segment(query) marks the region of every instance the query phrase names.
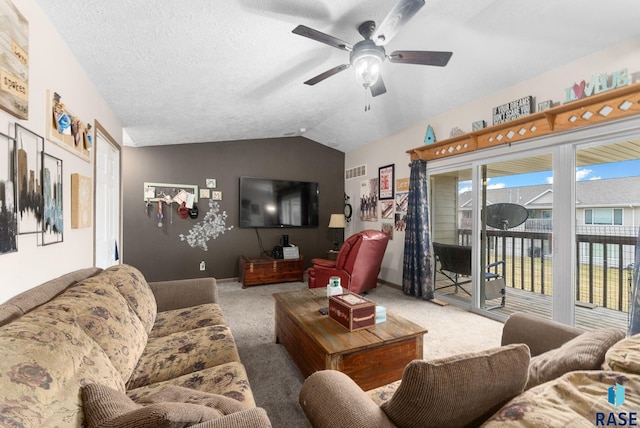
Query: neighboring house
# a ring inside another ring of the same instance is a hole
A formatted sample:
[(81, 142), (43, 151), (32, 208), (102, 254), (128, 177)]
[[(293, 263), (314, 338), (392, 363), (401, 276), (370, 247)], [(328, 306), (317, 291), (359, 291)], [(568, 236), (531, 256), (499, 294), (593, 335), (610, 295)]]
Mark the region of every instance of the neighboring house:
[[(576, 231), (580, 245), (579, 249), (581, 262), (585, 262), (589, 257), (593, 257), (596, 263), (602, 263), (605, 252), (609, 265), (619, 266), (621, 250), (624, 254), (622, 262), (624, 266), (633, 262), (633, 253), (625, 251), (622, 237), (637, 237), (640, 221), (640, 176), (620, 178), (580, 181), (576, 182)], [(551, 184), (544, 184), (500, 189), (487, 189), (487, 204), (504, 203), (512, 203), (524, 206), (529, 211), (529, 216), (525, 224), (509, 230), (523, 232), (553, 232), (553, 190)], [(459, 229), (471, 229), (471, 191), (459, 194)], [(547, 256), (549, 252), (548, 243), (544, 243), (544, 252)], [(606, 241), (607, 249), (604, 248), (603, 240)], [(589, 247), (589, 243), (583, 241), (595, 242)]]

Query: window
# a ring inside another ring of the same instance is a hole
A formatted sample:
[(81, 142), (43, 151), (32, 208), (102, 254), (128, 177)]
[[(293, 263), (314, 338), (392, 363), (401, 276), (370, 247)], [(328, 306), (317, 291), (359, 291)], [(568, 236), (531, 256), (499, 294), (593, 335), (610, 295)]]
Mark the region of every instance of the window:
[(594, 225), (623, 225), (623, 210), (619, 208), (615, 209), (586, 209), (584, 213), (584, 218), (585, 224)]

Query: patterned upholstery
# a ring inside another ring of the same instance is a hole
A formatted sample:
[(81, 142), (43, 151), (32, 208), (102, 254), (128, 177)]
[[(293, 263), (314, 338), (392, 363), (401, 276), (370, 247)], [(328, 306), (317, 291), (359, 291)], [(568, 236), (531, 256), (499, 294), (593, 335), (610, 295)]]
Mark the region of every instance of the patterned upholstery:
[(218, 304), (210, 303), (208, 304), (203, 304), (186, 308), (166, 311), (158, 313), (152, 330), (149, 335), (149, 338), (165, 336), (173, 333), (191, 330), (203, 327), (226, 324), (221, 308)]
[(156, 392), (169, 385), (179, 386), (220, 395), (235, 399), (252, 407), (256, 405), (250, 387), (249, 381), (244, 366), (238, 362), (232, 362), (201, 370), (197, 372), (181, 376), (167, 381), (150, 384), (146, 386), (128, 390), (127, 393), (134, 401), (139, 402), (144, 400), (144, 398)]
[(123, 296), (131, 308), (137, 315), (143, 324), (148, 335), (153, 328), (157, 312), (157, 304), (155, 298), (144, 277), (139, 270), (129, 265), (116, 265), (105, 270), (101, 276), (101, 280), (108, 280)]
[(82, 426), (83, 416), (79, 391), (82, 385), (92, 382), (100, 383), (124, 392), (125, 388), (121, 375), (101, 348), (76, 321), (74, 312), (42, 307), (0, 328), (0, 347), (2, 351), (0, 385), (2, 392), (0, 399), (0, 425), (29, 427)]
[[(18, 296), (0, 307), (0, 426), (82, 427), (86, 424), (80, 388), (90, 384), (99, 384), (117, 391), (126, 392), (134, 399), (147, 397), (173, 385), (224, 396), (238, 401), (249, 407), (256, 407), (244, 366), (240, 362), (234, 339), (224, 320), (219, 306), (211, 299), (197, 306), (171, 310), (158, 316), (156, 298), (140, 271), (131, 266), (121, 265), (101, 271), (97, 268), (80, 270), (48, 282)], [(218, 419), (214, 426), (271, 426), (265, 412), (260, 409), (248, 409)], [(171, 281), (185, 293), (190, 289), (195, 291), (189, 296), (216, 296), (215, 280), (204, 281), (191, 280)], [(170, 304), (177, 308), (181, 302), (175, 298)], [(144, 385), (127, 392), (127, 380), (130, 388)]]
[(96, 276), (85, 280), (70, 288), (64, 293), (50, 303), (46, 304), (45, 308), (66, 313), (73, 313), (75, 320), (102, 348), (121, 374), (123, 381), (128, 380), (145, 348), (147, 341), (147, 334), (140, 320), (114, 286), (105, 281), (100, 281), (101, 276)]
[(240, 360), (234, 339), (229, 328), (223, 325), (218, 325), (175, 333), (162, 337), (150, 339), (138, 363), (132, 376), (127, 383), (127, 389), (139, 387), (177, 377), (217, 365)]

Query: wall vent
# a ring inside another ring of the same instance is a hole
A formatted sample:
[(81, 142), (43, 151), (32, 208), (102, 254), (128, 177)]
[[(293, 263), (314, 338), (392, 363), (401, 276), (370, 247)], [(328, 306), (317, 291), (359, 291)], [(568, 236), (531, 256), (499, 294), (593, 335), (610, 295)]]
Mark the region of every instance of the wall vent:
[(355, 178), (362, 177), (367, 175), (367, 166), (365, 165), (361, 165), (345, 170), (345, 179), (347, 180)]

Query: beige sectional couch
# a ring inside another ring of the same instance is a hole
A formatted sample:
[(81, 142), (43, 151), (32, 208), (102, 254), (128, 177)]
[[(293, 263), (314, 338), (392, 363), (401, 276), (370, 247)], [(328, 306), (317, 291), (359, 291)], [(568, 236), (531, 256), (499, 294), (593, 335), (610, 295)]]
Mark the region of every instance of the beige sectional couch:
[[(414, 361), (405, 368), (402, 380), (370, 391), (363, 391), (348, 376), (336, 371), (318, 371), (305, 380), (299, 396), (299, 402), (313, 427), (346, 426), (364, 428), (399, 427), (403, 428), (454, 427), (551, 427), (638, 426), (640, 422), (640, 334), (627, 338), (622, 330), (608, 328), (588, 332), (534, 316), (519, 313), (511, 316), (504, 325), (501, 347), (429, 361)], [(619, 395), (617, 403), (609, 403), (610, 387), (618, 394), (624, 389), (624, 399)]]
[(218, 302), (216, 283), (213, 278), (147, 283), (140, 271), (129, 265), (119, 265), (103, 270), (96, 268), (83, 269), (48, 282), (15, 297), (0, 306), (0, 426), (23, 427), (128, 426), (271, 427), (265, 411), (255, 405), (246, 371), (240, 360), (233, 336), (226, 324)]

